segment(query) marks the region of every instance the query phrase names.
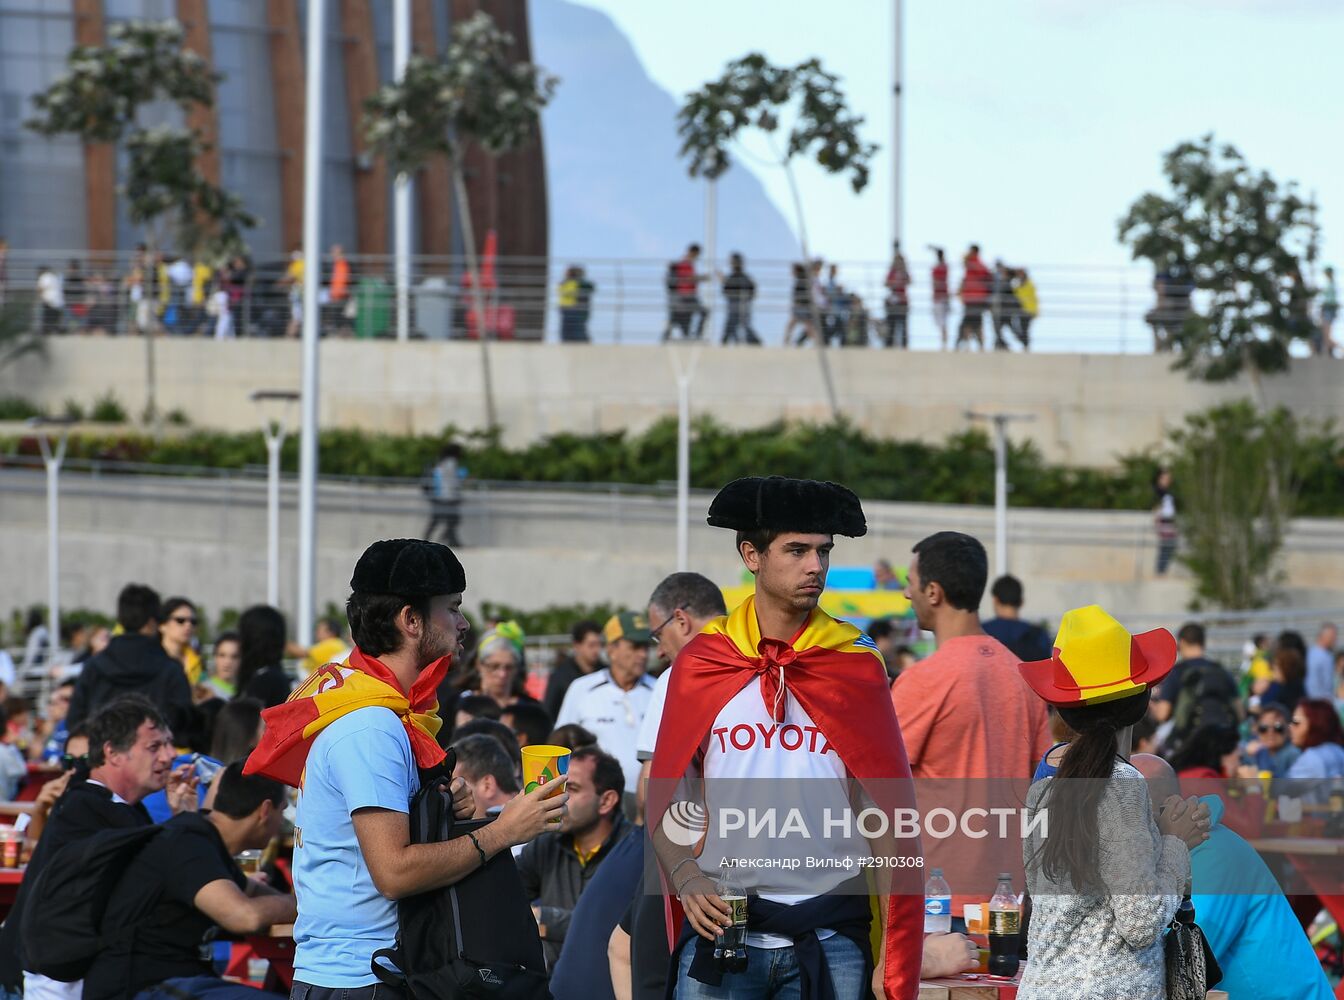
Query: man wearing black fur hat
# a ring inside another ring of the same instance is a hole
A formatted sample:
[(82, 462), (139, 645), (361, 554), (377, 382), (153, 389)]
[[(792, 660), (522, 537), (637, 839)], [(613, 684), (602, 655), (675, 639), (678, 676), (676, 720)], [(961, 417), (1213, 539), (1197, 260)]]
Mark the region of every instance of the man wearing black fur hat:
[[(691, 1000), (738, 991), (768, 997), (784, 994), (857, 1000), (874, 990), (889, 998), (913, 998), (917, 992), (922, 948), (923, 902), (913, 869), (895, 874), (901, 885), (886, 908), (881, 953), (874, 955), (869, 944), (872, 915), (864, 876), (852, 877), (860, 862), (881, 850), (854, 827), (844, 834), (822, 829), (823, 814), (852, 812), (852, 803), (866, 801), (886, 812), (911, 804), (908, 762), (887, 691), (885, 668), (873, 642), (852, 625), (832, 618), (819, 608), (836, 534), (854, 537), (867, 532), (862, 507), (853, 492), (835, 484), (776, 477), (752, 477), (726, 485), (710, 506), (708, 524), (735, 530), (738, 555), (755, 578), (754, 595), (727, 616), (713, 620), (681, 650), (675, 662), (651, 770), (648, 823), (667, 887), (685, 911), (673, 947), (677, 997)], [(781, 847), (723, 833), (724, 803), (743, 804), (738, 792), (769, 798), (771, 808), (792, 815), (798, 802), (816, 828), (807, 850), (823, 860), (822, 871), (777, 874), (760, 854)], [(731, 921), (731, 910), (715, 889), (715, 868), (748, 857), (748, 864), (735, 870), (748, 895), (746, 971), (722, 971), (712, 959), (713, 941)], [(696, 842), (676, 829), (688, 814), (704, 816), (704, 835)]]
[[(355, 565), (347, 614), (355, 647), (346, 665), (327, 665), (314, 673), (285, 704), (266, 711), (266, 735), (248, 761), (247, 773), (261, 772), (301, 789), (295, 833), (294, 877), (299, 913), (295, 928), (295, 998), (326, 1000), (338, 993), (346, 1000), (372, 1000), (377, 981), (369, 965), (374, 951), (394, 946), (398, 928), (396, 899), (458, 882), (498, 852), (531, 840), (564, 814), (565, 794), (542, 798), (539, 791), (513, 799), (490, 826), (445, 843), (411, 844), (408, 807), (420, 784), (419, 773), (442, 764), (446, 755), (434, 738), (440, 726), (436, 692), (468, 627), (460, 610), (466, 575), (452, 551), (442, 544), (410, 539), (374, 542)], [(453, 781), (454, 814), (465, 819), (475, 811), (471, 793), (463, 778)]]

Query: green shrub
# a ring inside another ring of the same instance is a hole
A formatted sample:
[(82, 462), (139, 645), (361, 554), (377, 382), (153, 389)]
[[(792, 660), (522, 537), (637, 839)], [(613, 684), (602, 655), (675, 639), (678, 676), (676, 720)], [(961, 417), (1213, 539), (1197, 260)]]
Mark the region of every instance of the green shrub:
[(126, 411), (111, 389), (105, 394), (97, 399), (90, 413), (90, 418), (93, 422), (102, 423), (124, 423), (127, 419)]
[(483, 618), (516, 622), (527, 636), (560, 635), (567, 634), (577, 621), (588, 619), (595, 621), (601, 626), (613, 615), (628, 609), (610, 604), (588, 605), (584, 604), (568, 605), (552, 605), (533, 611), (527, 611), (488, 601), (481, 604), (481, 614)]
[(0, 420), (13, 421), (25, 420), (32, 417), (45, 415), (43, 410), (25, 398), (9, 396), (0, 398)]
[[(866, 500), (985, 505), (993, 503), (993, 451), (988, 436), (980, 429), (957, 432), (938, 444), (873, 436), (845, 422), (818, 424), (780, 422), (747, 430), (730, 429), (707, 416), (693, 422), (692, 487), (710, 491), (739, 476), (777, 474), (843, 481)], [(504, 447), (496, 434), (459, 434), (451, 427), (438, 434), (394, 435), (351, 429), (326, 429), (319, 435), (319, 462), (322, 475), (419, 479), (449, 441), (461, 442), (469, 475), (479, 481), (655, 485), (676, 481), (676, 420), (668, 417), (640, 433), (557, 434), (517, 448)], [(1017, 507), (1148, 510), (1152, 504), (1151, 482), (1159, 462), (1157, 450), (1117, 457), (1115, 466), (1104, 470), (1049, 464), (1031, 441), (1009, 445), (1010, 504)], [(192, 430), (159, 438), (136, 432), (71, 435), (68, 454), (73, 458), (224, 469), (264, 466), (267, 457), (261, 433)], [(1308, 442), (1295, 513), (1335, 517), (1344, 514), (1344, 440), (1331, 425), (1299, 426), (1299, 432)], [(37, 454), (36, 443), (29, 437), (0, 438), (0, 454)], [(284, 471), (297, 472), (299, 435), (288, 436), (281, 458)]]
[(76, 400), (72, 399), (68, 399), (64, 401), (63, 410), (63, 418), (79, 422), (86, 419), (86, 413), (84, 407)]

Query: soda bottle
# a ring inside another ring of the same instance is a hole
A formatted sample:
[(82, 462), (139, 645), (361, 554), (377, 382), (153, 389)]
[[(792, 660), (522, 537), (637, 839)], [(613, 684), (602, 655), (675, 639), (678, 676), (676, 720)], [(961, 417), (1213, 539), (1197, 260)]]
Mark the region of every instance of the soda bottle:
[(951, 894), (949, 884), (944, 880), (942, 868), (933, 868), (926, 886), (925, 920), (924, 933), (946, 933), (951, 931)]
[(713, 956), (718, 969), (724, 973), (740, 973), (746, 971), (748, 964), (748, 955), (746, 942), (747, 920), (747, 896), (743, 885), (726, 873), (719, 878), (716, 888), (717, 893), (723, 901), (729, 905), (731, 912), (732, 924), (722, 929), (722, 934), (716, 939)]
[(1000, 873), (995, 893), (989, 904), (989, 941), (990, 955), (988, 968), (991, 975), (1011, 977), (1017, 973), (1019, 966), (1019, 943), (1021, 912), (1020, 905), (1013, 891), (1011, 873)]

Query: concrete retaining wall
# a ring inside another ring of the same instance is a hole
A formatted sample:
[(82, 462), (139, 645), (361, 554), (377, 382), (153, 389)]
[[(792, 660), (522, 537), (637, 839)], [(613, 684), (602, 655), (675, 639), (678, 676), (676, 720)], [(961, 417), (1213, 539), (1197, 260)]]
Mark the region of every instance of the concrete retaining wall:
[[(1014, 439), (1033, 438), (1051, 461), (1105, 467), (1120, 455), (1161, 443), (1165, 427), (1180, 422), (1185, 413), (1248, 395), (1246, 384), (1207, 385), (1170, 371), (1170, 358), (1147, 355), (997, 354), (833, 350), (826, 353), (844, 414), (861, 428), (887, 437), (938, 440), (967, 426), (966, 410), (1009, 410), (1035, 418), (1010, 429)], [(505, 343), (491, 346), (497, 407), (506, 442), (518, 445), (555, 432), (638, 430), (676, 411), (675, 354), (689, 363), (691, 348), (680, 346), (585, 346)], [(413, 342), (406, 344), (330, 340), (321, 345), (321, 417), (323, 424), (395, 432), (437, 432), (449, 423), (466, 429), (485, 425), (479, 346), (473, 343)], [(261, 416), (247, 398), (253, 390), (299, 388), (299, 344), (295, 341), (213, 341), (162, 338), (156, 342), (159, 403), (163, 410), (181, 409), (197, 427), (254, 430)], [(699, 354), (692, 391), (694, 410), (734, 426), (757, 426), (780, 418), (827, 419), (829, 412), (816, 351), (706, 347)], [(47, 358), (29, 358), (0, 370), (0, 396), (20, 395), (58, 411), (67, 398), (88, 405), (111, 388), (133, 416), (145, 407), (145, 351), (142, 339), (72, 337), (51, 339)], [(1266, 381), (1267, 398), (1316, 419), (1344, 415), (1336, 365), (1326, 361), (1301, 361), (1289, 374)]]
[[(214, 613), (260, 601), (265, 595), (265, 483), (254, 481), (69, 476), (63, 478), (61, 599), (64, 606), (112, 609), (119, 586), (130, 580), (152, 583), (163, 595), (186, 593)], [(487, 599), (531, 610), (551, 604), (610, 601), (638, 605), (675, 565), (675, 501), (669, 497), (514, 490), (467, 492), (461, 554), (468, 576), (468, 607)], [(1153, 577), (1154, 543), (1151, 521), (1143, 513), (1016, 510), (1010, 516), (1010, 568), (1025, 581), (1030, 613), (1053, 618), (1065, 609), (1096, 601), (1118, 613), (1168, 624), (1178, 622), (1190, 599), (1189, 579), (1178, 566), (1165, 578)], [(347, 598), (349, 574), (360, 552), (372, 539), (420, 534), (425, 522), (424, 502), (414, 489), (362, 488), (324, 484), (319, 492), (318, 605)], [(38, 472), (0, 472), (0, 612), (46, 600), (45, 478)], [(836, 565), (864, 565), (882, 556), (903, 565), (914, 542), (935, 530), (956, 529), (977, 534), (993, 552), (993, 512), (987, 508), (866, 503), (871, 532), (862, 539), (838, 539)], [(1285, 604), (1301, 608), (1344, 607), (1344, 521), (1296, 521), (1285, 548)], [(709, 495), (693, 495), (690, 566), (726, 586), (738, 581), (741, 571), (729, 533), (703, 525)], [(291, 612), (295, 604), (294, 488), (287, 482), (282, 513), (282, 605)]]

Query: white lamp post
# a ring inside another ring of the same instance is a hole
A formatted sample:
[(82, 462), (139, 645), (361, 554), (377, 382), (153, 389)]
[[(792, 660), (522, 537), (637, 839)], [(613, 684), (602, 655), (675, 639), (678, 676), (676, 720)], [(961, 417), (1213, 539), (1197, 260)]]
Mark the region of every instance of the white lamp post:
[(1007, 494), (1008, 490), (1006, 425), (1012, 421), (1030, 421), (1035, 419), (1034, 415), (1001, 412), (983, 413), (968, 411), (965, 416), (972, 421), (987, 421), (992, 423), (994, 434), (995, 472), (995, 558), (994, 573), (996, 578), (1008, 573)]
[(303, 237), (305, 266), (303, 287), (301, 415), (300, 419), (297, 641), (303, 646), (311, 645), (315, 602), (316, 544), (316, 480), (318, 460), (319, 324), (320, 232), (323, 126), (324, 59), (326, 48), (327, 0), (307, 0), (306, 92)]
[[(49, 640), (47, 663), (51, 663), (55, 654), (61, 647), (59, 577), (59, 474), (67, 450), (69, 425), (75, 421), (68, 418), (32, 417), (27, 422), (36, 430), (47, 477), (48, 565), (48, 618)], [(52, 435), (56, 437), (56, 446), (52, 447)]]
[(289, 414), (291, 406), (301, 398), (298, 392), (286, 390), (259, 390), (251, 394), (250, 399), (260, 407), (263, 417), (263, 435), (268, 455), (267, 512), (267, 603), (273, 607), (279, 607), (280, 515), (280, 467), (283, 444), (288, 432), (285, 419)]

